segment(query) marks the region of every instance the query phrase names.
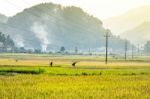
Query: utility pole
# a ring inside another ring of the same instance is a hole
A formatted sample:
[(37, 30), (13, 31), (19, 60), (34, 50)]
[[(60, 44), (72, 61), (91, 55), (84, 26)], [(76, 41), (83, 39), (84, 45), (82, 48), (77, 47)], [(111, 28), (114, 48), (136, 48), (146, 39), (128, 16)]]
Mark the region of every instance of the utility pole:
[(108, 38), (110, 37), (109, 34), (109, 30), (107, 30), (106, 35), (103, 37), (106, 37), (106, 51), (105, 62), (107, 65), (108, 61)]
[(140, 51), (139, 47), (139, 43), (138, 45), (138, 55)]
[(137, 48), (138, 53), (137, 51), (138, 58), (140, 55), (140, 44), (138, 44), (138, 50)]
[(91, 49), (89, 47), (89, 55), (93, 54), (91, 53)]
[(132, 44), (132, 61), (134, 58), (134, 46)]
[(127, 40), (125, 40), (125, 62), (127, 59)]
[(78, 52), (78, 47), (75, 47), (75, 54), (79, 53)]

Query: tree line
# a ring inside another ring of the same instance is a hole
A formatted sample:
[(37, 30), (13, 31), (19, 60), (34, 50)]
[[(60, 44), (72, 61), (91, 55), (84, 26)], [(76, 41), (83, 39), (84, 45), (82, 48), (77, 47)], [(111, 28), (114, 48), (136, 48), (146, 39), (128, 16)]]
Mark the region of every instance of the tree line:
[[(15, 44), (13, 40), (10, 36), (11, 35), (6, 35), (1, 32), (0, 33), (0, 52), (7, 52), (22, 53), (42, 53), (41, 49), (35, 49), (34, 51), (30, 49), (25, 49), (27, 48), (21, 47), (19, 48), (15, 46)], [(150, 55), (150, 41), (146, 41), (148, 42), (144, 45), (144, 50), (142, 52), (146, 54)], [(60, 49), (59, 53), (63, 53), (64, 51), (64, 54), (66, 49), (63, 45), (63, 47), (60, 47)], [(77, 51), (77, 46), (75, 50), (77, 54), (77, 52), (76, 49)]]
[(150, 55), (150, 41), (147, 41), (147, 42), (144, 47), (144, 53)]
[(15, 44), (11, 37), (8, 35), (2, 34), (4, 33), (0, 32), (0, 52), (12, 52), (14, 50), (15, 46)]

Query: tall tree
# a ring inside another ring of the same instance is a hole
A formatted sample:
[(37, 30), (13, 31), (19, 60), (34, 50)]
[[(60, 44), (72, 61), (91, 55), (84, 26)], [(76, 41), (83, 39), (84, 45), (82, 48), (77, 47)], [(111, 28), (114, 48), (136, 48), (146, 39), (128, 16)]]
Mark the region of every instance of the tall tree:
[(60, 52), (64, 52), (65, 51), (65, 47), (63, 45), (60, 49)]
[(10, 52), (11, 51), (15, 48), (15, 46), (14, 42), (8, 34), (7, 36), (1, 32), (0, 33), (0, 39), (1, 47), (0, 45), (1, 49), (0, 50), (3, 52), (7, 52), (8, 47)]

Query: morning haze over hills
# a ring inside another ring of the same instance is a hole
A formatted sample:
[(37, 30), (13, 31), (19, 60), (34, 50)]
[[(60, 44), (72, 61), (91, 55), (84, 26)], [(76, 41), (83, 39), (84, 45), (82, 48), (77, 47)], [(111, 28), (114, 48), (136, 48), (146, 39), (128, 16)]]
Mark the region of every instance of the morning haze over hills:
[(119, 16), (114, 17), (107, 19), (103, 21), (105, 26), (111, 29), (111, 31), (115, 34), (120, 35), (121, 38), (125, 38), (131, 41), (132, 43), (137, 44), (137, 43), (141, 44), (146, 43), (147, 40), (150, 40), (150, 28), (149, 30), (150, 24), (149, 25), (150, 21), (150, 6), (141, 6), (143, 7), (139, 7), (131, 10)]
[[(0, 99), (150, 99), (150, 6), (139, 7), (150, 3), (150, 0), (0, 0), (0, 75)], [(110, 18), (112, 16), (116, 17)]]
[[(92, 50), (102, 50), (105, 46), (105, 34), (107, 31), (103, 26), (103, 25), (102, 21), (95, 17), (91, 16), (86, 13), (80, 8), (72, 6), (70, 7), (63, 7), (60, 5), (50, 3), (46, 3), (44, 4), (40, 4), (24, 10), (23, 12), (19, 13), (12, 17), (8, 18), (8, 21), (4, 23), (2, 22), (0, 25), (0, 30), (8, 34), (13, 37), (14, 40), (18, 46), (22, 46), (26, 48), (30, 48), (46, 50), (57, 50), (62, 46), (69, 50), (73, 50), (76, 46), (77, 47), (81, 50), (85, 51), (89, 50), (89, 48)], [(113, 34), (109, 33), (112, 38), (114, 39), (110, 39), (110, 48), (115, 50), (116, 49), (123, 49), (124, 40), (112, 35)]]
[(150, 40), (150, 22), (146, 21), (148, 22), (144, 22), (140, 25), (132, 29), (130, 29), (127, 31), (126, 31), (120, 35), (122, 38), (125, 38), (129, 40), (135, 44), (138, 45), (139, 44), (143, 44), (143, 45), (148, 41)]
[[(113, 32), (108, 35), (112, 36), (110, 39), (109, 44), (110, 49), (115, 50), (124, 50), (124, 44), (125, 40), (123, 39), (127, 39), (132, 42), (131, 43), (135, 44), (140, 43), (146, 43), (146, 41), (150, 40), (149, 31), (150, 23), (149, 25), (150, 17), (150, 6), (146, 6), (134, 9), (120, 16), (115, 17), (104, 20), (103, 22), (97, 18), (88, 14), (85, 12), (80, 8), (72, 6), (68, 7), (64, 7), (60, 5), (56, 4), (48, 3), (44, 3), (46, 4), (40, 4), (24, 10), (24, 11), (19, 13), (12, 17), (8, 18), (2, 15), (0, 15), (1, 18), (0, 23), (0, 30), (4, 33), (8, 34), (13, 37), (12, 39), (14, 40), (17, 46), (34, 49), (40, 49), (44, 51), (47, 50), (58, 50), (63, 45), (66, 49), (71, 50), (77, 47), (82, 50), (85, 51), (89, 50), (89, 48), (94, 50), (95, 51), (102, 50), (105, 46), (105, 37), (104, 37), (107, 31), (105, 28), (107, 27)], [(112, 35), (112, 33), (120, 35), (120, 37), (119, 37), (115, 36)]]

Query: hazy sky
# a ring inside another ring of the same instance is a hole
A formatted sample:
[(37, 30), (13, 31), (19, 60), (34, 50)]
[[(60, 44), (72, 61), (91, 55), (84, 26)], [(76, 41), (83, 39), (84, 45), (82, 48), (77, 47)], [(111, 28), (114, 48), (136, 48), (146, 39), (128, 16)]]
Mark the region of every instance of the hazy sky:
[(103, 19), (114, 16), (119, 15), (133, 8), (134, 8), (145, 5), (150, 5), (150, 0), (0, 0), (0, 13), (3, 14), (7, 16), (12, 16), (16, 14), (16, 13), (21, 11), (25, 8), (31, 7), (32, 6), (36, 4), (38, 4), (44, 2), (49, 2), (58, 3), (64, 5), (64, 6), (73, 5), (81, 7), (85, 11), (101, 19)]

